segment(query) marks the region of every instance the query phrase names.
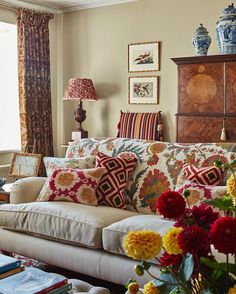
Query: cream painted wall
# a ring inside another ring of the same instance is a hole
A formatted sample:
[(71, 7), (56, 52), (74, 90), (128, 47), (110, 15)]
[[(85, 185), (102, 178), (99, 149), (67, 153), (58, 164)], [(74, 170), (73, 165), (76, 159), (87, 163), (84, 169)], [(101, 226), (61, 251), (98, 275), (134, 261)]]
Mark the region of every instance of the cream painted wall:
[[(115, 136), (117, 132), (116, 128), (120, 110), (129, 111), (145, 112), (162, 110), (165, 123), (166, 141), (175, 141), (175, 114), (177, 110), (177, 69), (175, 64), (171, 61), (171, 57), (194, 56), (194, 49), (191, 42), (192, 36), (201, 22), (207, 27), (212, 38), (209, 54), (218, 54), (215, 36), (215, 25), (221, 12), (230, 2), (219, 0), (176, 0), (172, 1), (156, 0), (140, 0), (136, 2), (67, 13), (64, 16), (64, 31), (63, 35), (64, 53), (63, 58), (64, 80), (64, 88), (69, 78), (76, 76), (93, 78), (100, 100), (96, 102), (85, 102), (84, 106), (87, 111), (87, 118), (84, 126), (89, 132), (89, 136)], [(146, 42), (150, 41), (161, 41), (161, 71), (154, 74), (160, 76), (160, 96), (158, 105), (128, 105), (128, 76), (153, 75), (153, 73), (143, 73), (129, 74), (127, 68), (127, 50), (128, 44), (138, 42)], [(73, 110), (75, 106), (70, 102), (64, 102), (65, 130), (65, 139), (71, 139), (71, 132), (75, 127), (73, 117)]]

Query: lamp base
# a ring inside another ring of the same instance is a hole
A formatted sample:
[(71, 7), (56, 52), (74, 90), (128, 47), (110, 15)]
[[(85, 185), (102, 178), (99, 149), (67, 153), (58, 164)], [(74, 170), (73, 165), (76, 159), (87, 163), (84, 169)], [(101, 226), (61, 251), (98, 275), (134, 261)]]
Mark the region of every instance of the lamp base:
[(88, 138), (88, 131), (81, 129), (77, 128), (76, 131), (78, 133), (80, 133), (80, 138)]

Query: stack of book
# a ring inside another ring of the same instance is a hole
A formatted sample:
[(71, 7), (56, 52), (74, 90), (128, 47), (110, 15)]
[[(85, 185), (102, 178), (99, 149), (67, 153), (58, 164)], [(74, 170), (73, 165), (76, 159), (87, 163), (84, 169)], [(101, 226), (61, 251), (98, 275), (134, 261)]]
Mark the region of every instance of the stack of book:
[(2, 274), (11, 273), (10, 274), (1, 278), (0, 283), (0, 294), (45, 294), (43, 293), (51, 294), (65, 294), (72, 289), (72, 284), (68, 283), (68, 279), (63, 276), (55, 273), (48, 273), (36, 268), (30, 267), (25, 268), (21, 266), (21, 261), (14, 258), (3, 255), (0, 254), (0, 277)]
[(0, 280), (7, 277), (15, 274), (20, 272), (24, 270), (24, 268), (25, 267), (21, 266), (21, 261), (15, 258), (1, 254), (0, 255)]

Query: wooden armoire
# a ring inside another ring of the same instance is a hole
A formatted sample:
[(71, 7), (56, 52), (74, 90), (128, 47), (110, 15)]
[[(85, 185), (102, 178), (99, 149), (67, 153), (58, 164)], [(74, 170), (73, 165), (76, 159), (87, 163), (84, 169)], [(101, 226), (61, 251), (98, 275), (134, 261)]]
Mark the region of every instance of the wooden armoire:
[(226, 132), (226, 141), (231, 142), (236, 142), (236, 54), (230, 55), (215, 55), (190, 57), (172, 58), (178, 67), (178, 112), (176, 113), (177, 125), (176, 141), (183, 143), (214, 142), (220, 142), (223, 124)]

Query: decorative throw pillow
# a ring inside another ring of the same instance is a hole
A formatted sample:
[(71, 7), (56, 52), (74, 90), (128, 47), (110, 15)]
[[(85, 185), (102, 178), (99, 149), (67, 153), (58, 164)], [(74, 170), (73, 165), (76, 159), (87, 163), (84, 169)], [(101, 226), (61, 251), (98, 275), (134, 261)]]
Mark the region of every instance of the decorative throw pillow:
[(184, 177), (188, 180), (195, 183), (203, 185), (218, 185), (221, 183), (223, 175), (222, 170), (219, 168), (214, 166), (208, 167), (197, 168), (193, 165), (189, 164), (184, 164), (183, 170), (184, 174)]
[(97, 168), (83, 170), (77, 169), (63, 168), (59, 168), (54, 170), (49, 178), (45, 183), (36, 201), (67, 201), (85, 204), (96, 206), (97, 204), (96, 189), (99, 182), (101, 178), (106, 171), (106, 169), (102, 167)]
[(43, 160), (45, 166), (47, 177), (49, 177), (56, 168), (71, 168), (76, 169), (74, 168), (84, 169), (93, 168), (95, 167), (96, 157), (94, 156), (87, 156), (89, 157), (73, 158), (62, 158), (48, 157), (44, 157)]
[(137, 163), (137, 158), (133, 157), (134, 156), (121, 158), (119, 157), (110, 157), (104, 154), (99, 152), (96, 158), (96, 167), (106, 167), (106, 172), (103, 176), (98, 186), (96, 191), (98, 199), (98, 204), (103, 205), (124, 209), (126, 208), (126, 204), (124, 192), (125, 188), (132, 173)]
[(226, 194), (227, 190), (226, 186), (219, 186), (205, 185), (197, 184), (193, 182), (190, 182), (186, 181), (184, 185), (176, 187), (175, 190), (176, 191), (183, 195), (184, 191), (187, 190), (191, 193), (188, 197), (188, 204), (191, 207), (195, 205), (200, 205), (204, 200), (209, 199), (213, 199), (222, 198), (222, 196)]

